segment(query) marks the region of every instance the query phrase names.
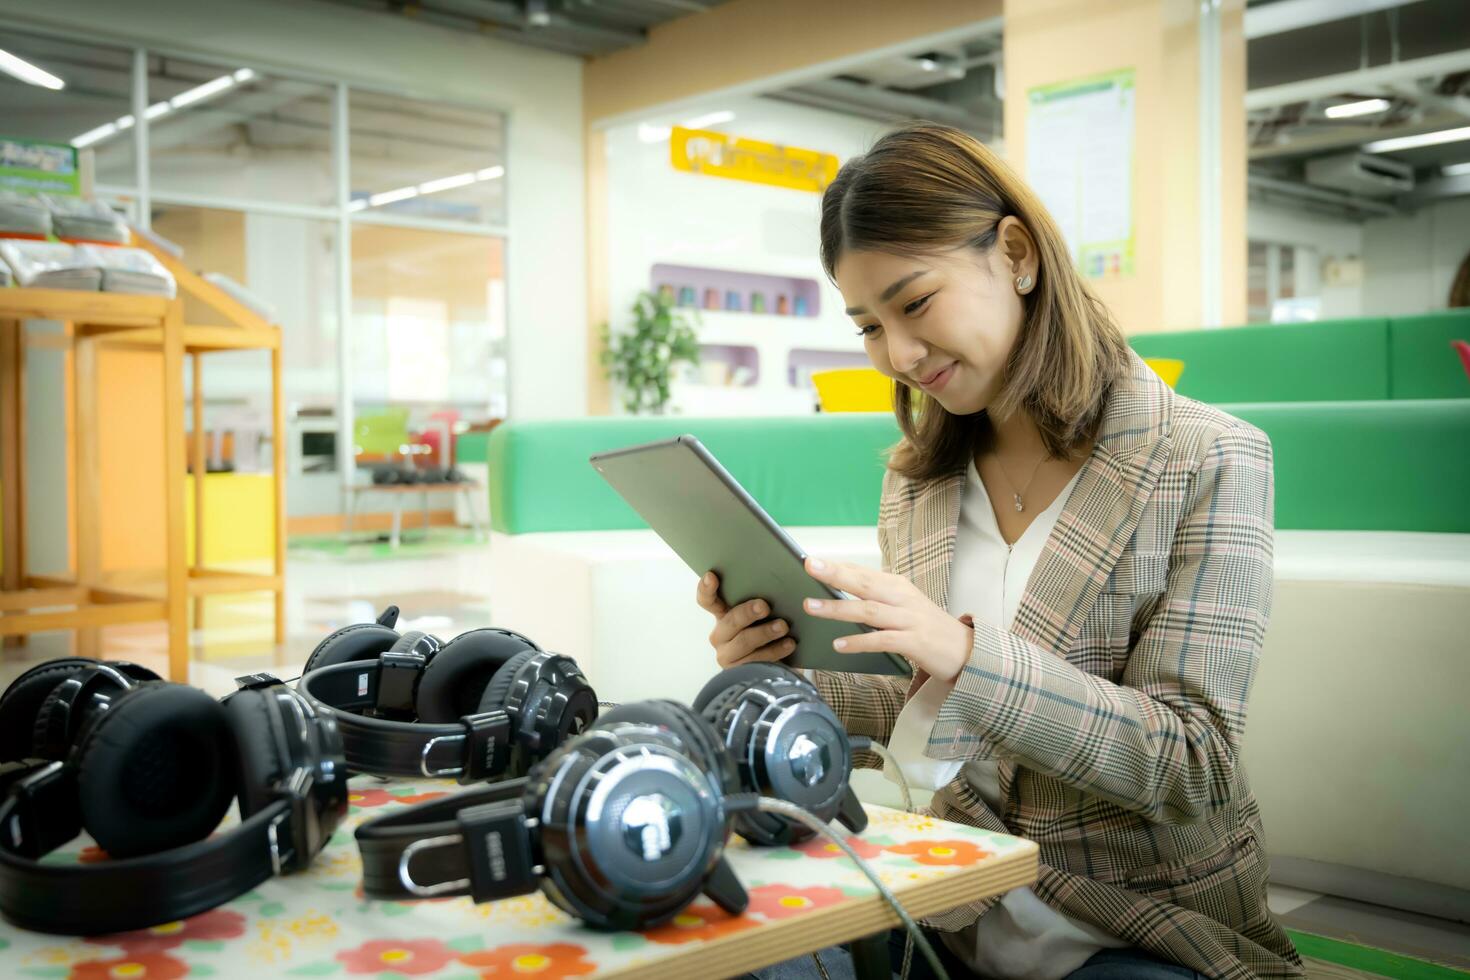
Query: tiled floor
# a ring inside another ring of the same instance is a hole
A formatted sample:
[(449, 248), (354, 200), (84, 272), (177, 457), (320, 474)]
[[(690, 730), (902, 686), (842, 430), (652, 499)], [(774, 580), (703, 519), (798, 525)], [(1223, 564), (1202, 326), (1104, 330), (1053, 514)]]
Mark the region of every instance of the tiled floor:
[[(191, 680), (214, 694), (232, 691), (234, 676), (263, 669), (287, 678), (295, 676), (317, 642), (330, 631), (348, 623), (371, 621), (386, 604), (401, 607), (400, 629), (420, 629), (448, 638), (467, 629), (491, 624), (487, 545), (466, 543), (466, 537), (453, 532), (438, 532), (435, 537), (384, 559), (382, 549), (368, 544), (337, 553), (294, 549), (288, 561), (287, 642), (278, 650), (271, 635), (272, 610), (269, 596), (214, 597), (207, 601), (203, 628), (194, 634), (200, 658), (191, 667)], [(1273, 885), (1269, 903), (1288, 930), (1384, 950), (1458, 970), (1470, 970), (1470, 926)], [(164, 671), (162, 626), (145, 624), (102, 630), (103, 656), (133, 660)], [(6, 650), (0, 665), (0, 688), (33, 662), (71, 653), (70, 633), (34, 635), (24, 647)], [(1369, 973), (1314, 959), (1308, 964), (1311, 977), (1336, 978), (1403, 975), (1398, 971)]]

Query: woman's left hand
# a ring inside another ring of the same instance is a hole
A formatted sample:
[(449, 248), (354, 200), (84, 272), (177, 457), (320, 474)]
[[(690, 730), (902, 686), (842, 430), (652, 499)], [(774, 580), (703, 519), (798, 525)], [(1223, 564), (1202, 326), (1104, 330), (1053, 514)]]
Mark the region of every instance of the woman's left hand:
[(885, 652), (901, 654), (932, 677), (947, 683), (954, 681), (969, 658), (973, 641), (973, 628), (940, 608), (905, 577), (857, 565), (808, 557), (804, 566), (815, 580), (856, 597), (848, 600), (807, 599), (803, 607), (810, 614), (821, 618), (866, 624), (876, 632), (859, 633), (834, 641), (834, 648), (842, 653)]

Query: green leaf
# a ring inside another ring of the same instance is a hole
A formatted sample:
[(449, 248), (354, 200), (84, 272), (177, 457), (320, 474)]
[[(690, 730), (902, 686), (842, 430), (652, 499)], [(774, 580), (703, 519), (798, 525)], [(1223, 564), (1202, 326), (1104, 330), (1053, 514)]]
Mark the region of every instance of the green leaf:
[(189, 976), (213, 976), (216, 972), (214, 967), (207, 965), (191, 962), (189, 965)]
[(204, 940), (188, 939), (182, 944), (184, 948), (191, 951), (206, 952), (217, 952), (224, 949), (225, 945), (224, 941), (212, 940)]
[(446, 941), (445, 945), (459, 952), (474, 952), (484, 948), (484, 940), (478, 935), (471, 934)]
[(295, 967), (286, 971), (287, 975), (312, 976), (320, 976), (338, 972), (344, 965), (338, 961), (323, 961)]
[(55, 966), (51, 967), (28, 967), (20, 968), (18, 972), (29, 976), (46, 977), (66, 977), (70, 972), (70, 968), (63, 966)]
[(612, 935), (612, 947), (614, 951), (623, 951), (640, 948), (647, 943), (647, 939), (639, 933), (625, 932)]
[(800, 852), (789, 848), (782, 848), (765, 852), (763, 856), (768, 860), (799, 860), (805, 856)]
[(284, 904), (280, 902), (267, 902), (259, 909), (258, 914), (263, 917), (272, 917), (281, 914), (285, 908)]

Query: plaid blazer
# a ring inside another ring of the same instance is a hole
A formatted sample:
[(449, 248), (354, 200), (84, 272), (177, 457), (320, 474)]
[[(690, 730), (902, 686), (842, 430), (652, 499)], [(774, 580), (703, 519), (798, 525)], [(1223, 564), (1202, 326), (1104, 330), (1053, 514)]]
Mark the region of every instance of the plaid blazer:
[[(1269, 615), (1273, 588), (1273, 493), (1271, 448), (1265, 434), (1236, 418), (1174, 393), (1135, 355), (1131, 372), (1108, 397), (1096, 443), (1032, 573), (1010, 631), (975, 621), (973, 650), (932, 730), (926, 754), (945, 760), (996, 759), (1004, 813), (992, 812), (961, 775), (935, 794), (930, 809), (935, 816), (1029, 838), (1039, 844), (1042, 866), (1035, 892), (1044, 902), (1126, 941), (1214, 978), (1302, 977), (1302, 961), (1267, 907), (1262, 823), (1239, 756), (1248, 697)], [(878, 530), (884, 569), (908, 577), (941, 608), (949, 608), (948, 586), (966, 471), (931, 481), (912, 481), (890, 471), (885, 475)], [(887, 741), (909, 690), (907, 681), (871, 675), (818, 672), (817, 687), (853, 733)], [(992, 906), (993, 900), (934, 917), (928, 923), (945, 931), (963, 928)]]

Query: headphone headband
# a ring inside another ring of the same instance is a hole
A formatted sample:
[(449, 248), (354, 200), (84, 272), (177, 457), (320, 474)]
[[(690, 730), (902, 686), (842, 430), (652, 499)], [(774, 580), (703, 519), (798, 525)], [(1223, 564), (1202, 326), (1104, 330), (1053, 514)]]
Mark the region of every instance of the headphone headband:
[[(357, 713), (386, 703), (395, 705), (405, 689), (411, 706), (414, 674), (408, 661), (417, 657), (413, 654), (394, 653), (372, 661), (352, 661), (313, 670), (297, 683), (301, 691), (333, 716), (341, 734), (346, 762), (351, 769), (380, 775), (439, 778), (452, 776), (462, 783), (483, 781), (505, 771), (511, 760), (512, 721), (506, 711), (496, 710), (463, 716), (458, 723), (434, 724), (394, 720)], [(422, 671), (423, 657), (418, 657), (417, 670)]]

